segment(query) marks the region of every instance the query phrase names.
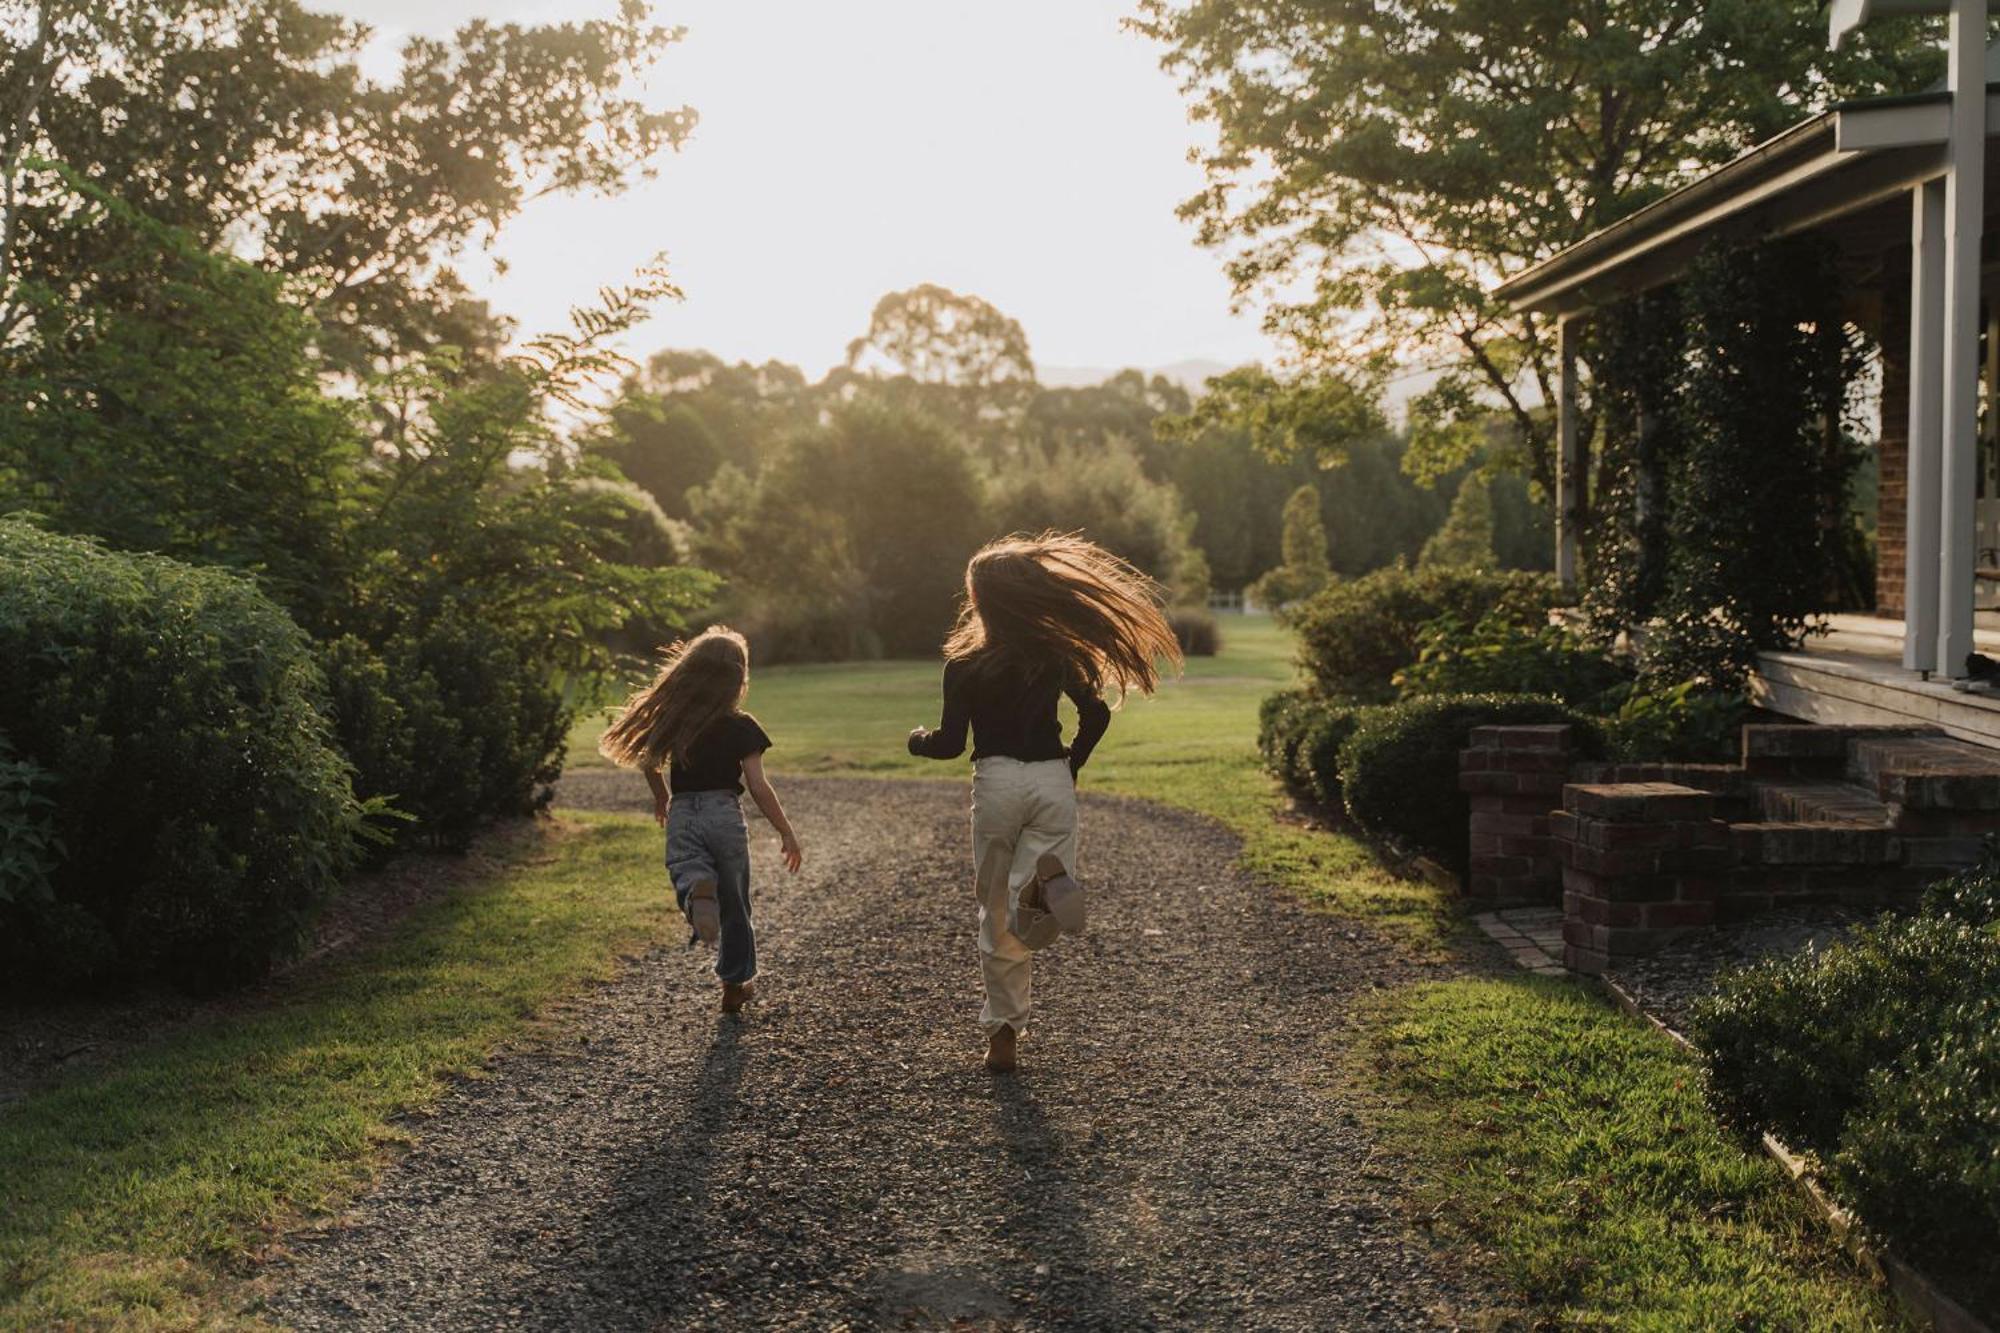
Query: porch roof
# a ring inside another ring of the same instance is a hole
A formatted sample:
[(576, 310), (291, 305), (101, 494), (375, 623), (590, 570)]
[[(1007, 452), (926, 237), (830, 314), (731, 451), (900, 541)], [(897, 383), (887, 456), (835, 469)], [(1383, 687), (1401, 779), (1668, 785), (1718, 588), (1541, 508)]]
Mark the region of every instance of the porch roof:
[[(1846, 103), (1806, 120), (1623, 219), (1596, 232), (1502, 283), (1495, 294), (1514, 309), (1560, 316), (1584, 312), (1606, 302), (1674, 280), (1707, 243), (1721, 236), (1745, 244), (1825, 226), (1864, 212), (1944, 172), (1949, 96), (1940, 91)], [(2000, 128), (2000, 80), (1988, 84), (1986, 119), (1990, 160)]]

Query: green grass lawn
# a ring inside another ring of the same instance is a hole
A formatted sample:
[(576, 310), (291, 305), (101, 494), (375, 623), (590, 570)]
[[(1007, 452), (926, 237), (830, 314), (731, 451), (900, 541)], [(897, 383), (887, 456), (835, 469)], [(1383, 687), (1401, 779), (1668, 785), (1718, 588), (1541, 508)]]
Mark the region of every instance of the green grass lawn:
[(1724, 1136), (1700, 1099), (1694, 1063), (1668, 1040), (1571, 983), (1523, 976), (1508, 979), (1452, 981), (1403, 990), (1383, 1002), (1373, 1048), (1398, 1105), (1384, 1125), (1392, 1146), (1419, 1167), (1416, 1203), (1449, 1240), (1489, 1254), (1494, 1267), (1552, 1327), (1645, 1330), (1862, 1330), (1902, 1326), (1884, 1297), (1862, 1280), (1769, 1158)]
[(277, 1003), (188, 1029), (109, 1068), (79, 1076), (0, 1111), (0, 1328), (208, 1326), (227, 1322), (242, 1303), (230, 1280), (277, 1227), (351, 1190), (397, 1137), (392, 1117), (435, 1100), (451, 1076), (471, 1072), (548, 1002), (611, 970), (619, 953), (646, 945), (663, 926), (656, 831), (647, 823), (578, 817), (541, 836), (518, 834), (496, 848), (504, 863), (488, 881), (471, 883), (422, 909), (384, 945), (306, 976)]
[[(1390, 874), (1366, 846), (1285, 816), (1287, 803), (1254, 752), (1258, 705), (1266, 695), (1294, 679), (1289, 636), (1265, 616), (1223, 615), (1221, 651), (1215, 657), (1190, 659), (1185, 673), (1152, 698), (1134, 696), (1119, 710), (1084, 774), (1085, 789), (1149, 798), (1217, 818), (1243, 839), (1245, 864), (1254, 871), (1325, 905), (1432, 943), (1443, 937), (1451, 922), (1434, 888)], [(964, 778), (966, 762), (943, 763), (910, 757), (903, 742), (910, 728), (938, 722), (940, 663), (901, 661), (759, 668), (753, 663), (749, 705), (776, 741), (766, 763), (773, 774), (824, 774), (887, 777)], [(596, 713), (581, 718), (570, 738), (571, 766), (603, 765), (594, 748), (606, 718)]]

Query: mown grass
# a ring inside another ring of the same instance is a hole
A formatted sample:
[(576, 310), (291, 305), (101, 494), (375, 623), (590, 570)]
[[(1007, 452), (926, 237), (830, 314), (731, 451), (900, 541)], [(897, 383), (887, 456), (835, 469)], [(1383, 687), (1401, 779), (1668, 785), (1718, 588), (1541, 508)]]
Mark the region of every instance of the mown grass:
[(1398, 1098), (1383, 1127), (1400, 1155), (1417, 1165), (1416, 1203), (1450, 1240), (1487, 1252), (1494, 1268), (1550, 1323), (1564, 1328), (1830, 1330), (1900, 1327), (1888, 1300), (1862, 1280), (1768, 1159), (1725, 1136), (1700, 1100), (1693, 1063), (1662, 1035), (1644, 1028), (1571, 983), (1523, 977), (1443, 982), (1401, 990), (1382, 1001), (1374, 1041), (1382, 1078)]
[[(1255, 748), (1258, 705), (1266, 695), (1294, 679), (1290, 637), (1267, 616), (1222, 615), (1222, 650), (1214, 657), (1190, 659), (1184, 675), (1151, 698), (1133, 697), (1115, 714), (1110, 731), (1084, 771), (1085, 789), (1152, 799), (1218, 819), (1243, 839), (1245, 866), (1272, 881), (1341, 913), (1367, 918), (1417, 943), (1434, 944), (1448, 932), (1451, 920), (1433, 887), (1396, 876), (1364, 844), (1286, 816), (1287, 800), (1259, 763)], [(903, 744), (910, 727), (937, 723), (941, 667), (935, 661), (753, 667), (749, 706), (777, 742), (766, 763), (775, 774), (943, 778), (964, 778), (967, 766), (912, 758)], [(605, 718), (593, 713), (579, 720), (569, 744), (570, 763), (585, 767), (602, 764), (594, 749)]]
[(498, 871), (422, 908), (384, 944), (300, 978), (277, 1001), (184, 1030), (108, 1068), (74, 1078), (0, 1110), (0, 1327), (190, 1327), (232, 1322), (240, 1301), (229, 1281), (278, 1225), (343, 1195), (397, 1137), (393, 1117), (433, 1101), (452, 1077), (473, 1072), (542, 1007), (590, 978), (609, 974), (619, 953), (641, 947), (663, 927), (655, 829), (634, 821), (574, 817), (541, 836), (512, 839)]

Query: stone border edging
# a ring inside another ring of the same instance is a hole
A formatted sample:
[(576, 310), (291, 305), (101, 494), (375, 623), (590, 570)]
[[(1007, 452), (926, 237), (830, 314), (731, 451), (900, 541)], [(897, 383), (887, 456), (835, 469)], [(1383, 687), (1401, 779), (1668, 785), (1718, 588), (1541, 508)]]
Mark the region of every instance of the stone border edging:
[[(1832, 1199), (1813, 1176), (1806, 1161), (1772, 1134), (1762, 1133), (1759, 1146), (1778, 1164), (1813, 1207), (1849, 1256), (1867, 1271), (1885, 1282), (1905, 1314), (1917, 1323), (1941, 1333), (1995, 1333), (1990, 1326), (1952, 1299), (1933, 1280), (1886, 1248), (1871, 1244), (1853, 1215)], [(1591, 978), (1620, 1010), (1649, 1024), (1686, 1051), (1695, 1051), (1693, 1043), (1677, 1030), (1643, 1008), (1628, 991), (1606, 975)]]

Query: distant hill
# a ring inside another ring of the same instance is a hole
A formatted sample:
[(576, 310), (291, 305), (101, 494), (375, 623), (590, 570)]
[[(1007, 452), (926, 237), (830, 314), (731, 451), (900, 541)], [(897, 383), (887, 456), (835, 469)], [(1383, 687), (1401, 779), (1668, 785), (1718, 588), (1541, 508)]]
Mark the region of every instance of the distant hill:
[[(1149, 378), (1158, 375), (1180, 384), (1192, 392), (1201, 392), (1208, 378), (1233, 368), (1230, 364), (1206, 359), (1189, 359), (1161, 366), (1139, 367)], [(1102, 383), (1125, 368), (1037, 366), (1037, 380), (1045, 386), (1055, 388), (1085, 387)]]

